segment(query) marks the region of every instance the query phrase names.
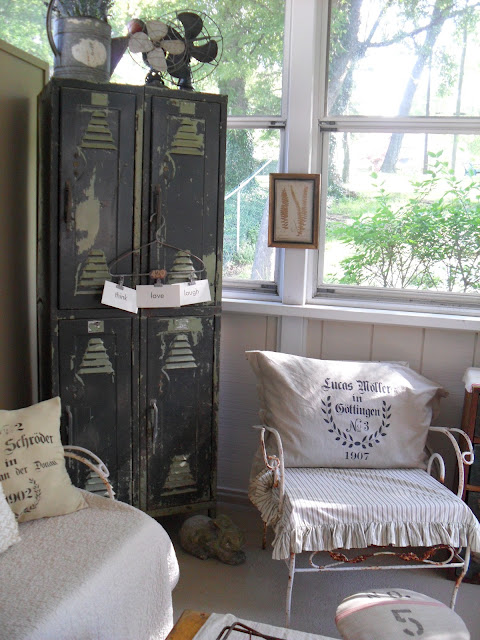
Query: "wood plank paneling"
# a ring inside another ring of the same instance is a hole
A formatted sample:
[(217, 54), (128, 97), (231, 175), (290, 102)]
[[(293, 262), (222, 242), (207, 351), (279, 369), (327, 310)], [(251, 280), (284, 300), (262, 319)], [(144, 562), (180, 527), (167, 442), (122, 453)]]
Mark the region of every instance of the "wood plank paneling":
[[(245, 350), (267, 350), (267, 333), (270, 327), (265, 316), (225, 313), (222, 317), (220, 356), (221, 362), (220, 384), (226, 380), (242, 383), (246, 380), (254, 383), (254, 375), (245, 357)], [(270, 346), (272, 342), (271, 337), (268, 341)]]
[(273, 316), (268, 316), (266, 319), (267, 324), (266, 329), (265, 350), (269, 350), (274, 351), (277, 349), (278, 335), (278, 317)]
[(220, 358), (220, 386), (218, 484), (220, 488), (243, 492), (247, 490), (251, 462), (258, 443), (258, 434), (252, 427), (259, 422), (258, 414), (259, 404), (255, 377), (245, 357), (245, 350), (275, 350), (276, 340), (276, 319), (271, 317), (224, 313), (222, 319)]
[(350, 323), (326, 321), (323, 325), (323, 330), (321, 358), (331, 360), (340, 360), (367, 361), (371, 359), (372, 337), (373, 326), (369, 324), (357, 323)]
[(480, 367), (480, 342), (479, 335), (477, 332), (475, 335), (475, 348), (473, 356), (472, 365), (472, 366), (476, 367)]
[(247, 491), (251, 463), (259, 441), (258, 431), (252, 427), (259, 424), (257, 388), (255, 384), (240, 384), (235, 386), (231, 393), (221, 395), (219, 418), (221, 426), (219, 433), (218, 478), (219, 487), (242, 491)]
[(459, 428), (461, 419), (461, 411), (464, 395), (464, 386), (462, 378), (466, 368), (471, 365), (476, 342), (474, 332), (461, 332), (450, 330), (426, 329), (425, 334), (421, 373), (428, 378), (440, 383), (449, 392), (449, 396), (443, 400), (441, 404), (439, 417), (435, 423)]
[(387, 361), (406, 361), (413, 370), (420, 371), (421, 366), (424, 331), (422, 328), (379, 325), (375, 325), (373, 334), (372, 355), (372, 360)]
[(321, 358), (322, 348), (323, 326), (323, 321), (310, 319), (308, 323), (306, 346), (306, 356), (313, 358)]

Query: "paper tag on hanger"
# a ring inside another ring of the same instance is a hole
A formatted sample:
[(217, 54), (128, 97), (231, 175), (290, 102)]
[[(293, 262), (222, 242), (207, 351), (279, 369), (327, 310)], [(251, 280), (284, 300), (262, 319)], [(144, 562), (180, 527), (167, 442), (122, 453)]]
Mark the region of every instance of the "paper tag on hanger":
[(207, 279), (191, 282), (193, 283), (181, 283), (178, 285), (180, 289), (180, 305), (182, 306), (204, 302), (209, 302), (211, 299), (209, 283)]
[(105, 281), (101, 303), (106, 305), (124, 310), (133, 313), (138, 313), (136, 290), (124, 286), (120, 286), (113, 282)]
[(150, 285), (139, 285), (136, 287), (137, 297), (137, 303), (139, 308), (177, 307), (180, 307), (180, 292), (179, 285), (175, 284), (176, 285), (164, 285), (160, 286)]

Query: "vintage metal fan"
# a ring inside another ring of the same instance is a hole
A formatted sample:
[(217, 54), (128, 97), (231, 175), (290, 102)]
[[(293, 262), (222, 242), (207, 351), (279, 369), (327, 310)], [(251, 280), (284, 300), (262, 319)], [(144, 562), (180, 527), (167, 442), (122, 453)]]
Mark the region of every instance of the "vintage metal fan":
[[(143, 61), (150, 69), (146, 78), (146, 83), (164, 85), (165, 81), (186, 90), (193, 90), (192, 80), (194, 74), (197, 81), (209, 75), (218, 65), (222, 52), (223, 39), (219, 29), (212, 19), (202, 12), (200, 14), (187, 11), (181, 11), (165, 18), (147, 21), (136, 19), (130, 21), (128, 28), (130, 36), (129, 41), (129, 49), (132, 54), (141, 53)], [(173, 79), (168, 79), (167, 74)]]

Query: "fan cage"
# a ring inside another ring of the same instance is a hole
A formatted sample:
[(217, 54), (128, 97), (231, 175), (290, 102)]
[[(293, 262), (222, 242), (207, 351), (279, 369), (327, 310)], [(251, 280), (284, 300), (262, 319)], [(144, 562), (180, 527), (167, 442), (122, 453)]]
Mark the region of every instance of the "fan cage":
[[(183, 9), (153, 18), (140, 18), (146, 23), (152, 20), (157, 20), (163, 22), (176, 33), (180, 35), (180, 39), (185, 45), (185, 50), (183, 54), (173, 56), (165, 51), (165, 57), (167, 61), (167, 71), (156, 71), (149, 65), (145, 54), (133, 54), (129, 51), (130, 57), (141, 67), (150, 69), (147, 75), (146, 84), (156, 80), (160, 83), (174, 88), (181, 86), (181, 79), (175, 76), (183, 67), (188, 67), (191, 78), (195, 83), (202, 81), (212, 73), (218, 65), (223, 55), (223, 37), (220, 29), (214, 20), (209, 15), (202, 11), (190, 11)], [(196, 60), (189, 52), (189, 42), (198, 46), (213, 40), (217, 46), (217, 52), (215, 58), (208, 62)], [(187, 40), (183, 23), (178, 16), (185, 13), (197, 15), (202, 24), (201, 31), (191, 40)]]

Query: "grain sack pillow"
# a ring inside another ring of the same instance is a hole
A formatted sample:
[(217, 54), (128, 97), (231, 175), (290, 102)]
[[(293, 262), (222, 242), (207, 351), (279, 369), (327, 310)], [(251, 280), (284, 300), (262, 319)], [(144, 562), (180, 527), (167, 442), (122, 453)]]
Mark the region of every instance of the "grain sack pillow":
[(351, 362), (321, 360), (268, 351), (249, 351), (245, 353), (257, 377), (261, 409), (260, 418), (265, 424), (278, 430), (284, 447), (285, 463), (287, 467), (387, 468), (425, 468), (424, 448), (433, 413), (445, 392), (441, 387), (402, 364), (374, 362)]
[(0, 410), (0, 477), (7, 501), (19, 522), (74, 512), (87, 506), (81, 492), (73, 486), (66, 470), (63, 449), (60, 438), (60, 398), (56, 397), (29, 407), (10, 411)]
[(409, 637), (420, 637), (424, 640), (470, 640), (470, 634), (464, 622), (450, 607), (439, 601), (417, 592), (404, 589), (382, 589), (369, 592), (355, 594), (345, 599), (337, 608), (335, 621), (343, 640), (404, 640)]
[(0, 553), (1, 553), (20, 540), (18, 525), (13, 512), (10, 508), (6, 500), (1, 482), (0, 482)]

